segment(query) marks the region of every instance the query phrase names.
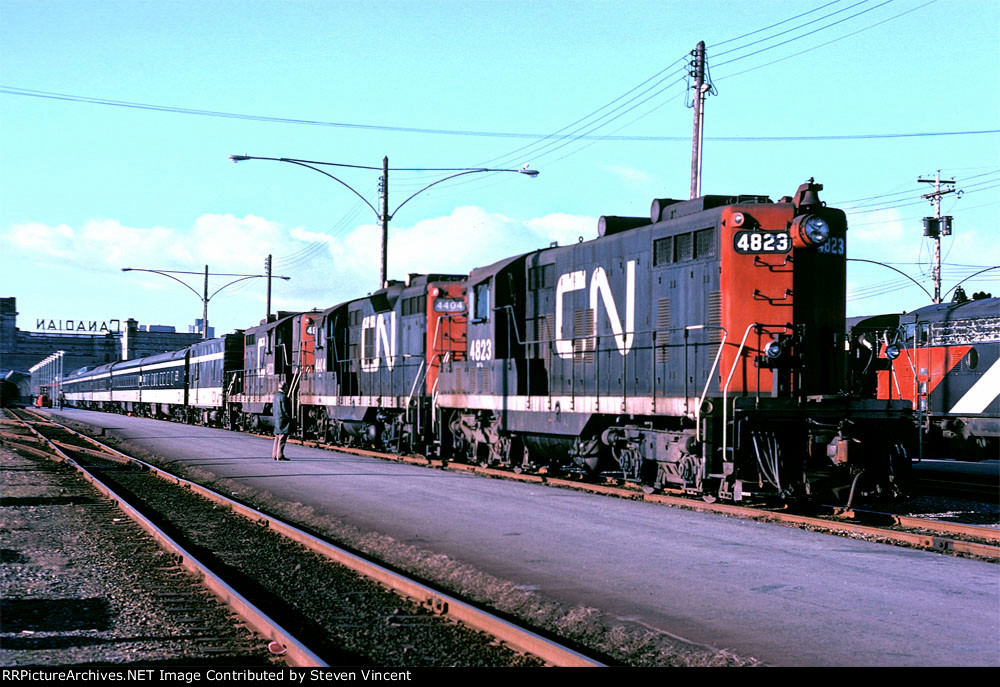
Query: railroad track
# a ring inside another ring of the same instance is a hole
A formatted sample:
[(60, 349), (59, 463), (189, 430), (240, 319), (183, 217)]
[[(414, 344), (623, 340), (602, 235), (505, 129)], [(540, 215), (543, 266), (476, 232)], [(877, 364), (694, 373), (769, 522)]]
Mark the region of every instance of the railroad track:
[[(782, 509), (774, 509), (723, 503), (708, 503), (698, 498), (688, 497), (677, 491), (666, 490), (662, 493), (648, 493), (637, 485), (612, 483), (596, 483), (545, 474), (516, 472), (419, 456), (395, 454), (369, 449), (331, 445), (312, 440), (289, 439), (291, 443), (432, 468), (465, 472), (492, 478), (534, 483), (687, 509), (779, 524), (931, 551), (976, 557), (987, 561), (1000, 562), (1000, 530), (892, 513), (830, 506), (816, 508), (808, 514)], [(269, 440), (270, 435), (256, 435)]]
[(192, 571), (259, 636), (264, 638), (271, 652), (281, 655), (289, 666), (309, 666), (333, 664), (415, 666), (467, 665), (484, 666), (537, 665), (579, 666), (600, 665), (601, 661), (488, 611), (447, 594), (215, 492), (132, 457), (34, 413), (19, 411), (20, 419), (4, 421), (0, 436), (4, 443), (41, 456), (55, 455), (73, 465), (172, 553), (174, 560)]

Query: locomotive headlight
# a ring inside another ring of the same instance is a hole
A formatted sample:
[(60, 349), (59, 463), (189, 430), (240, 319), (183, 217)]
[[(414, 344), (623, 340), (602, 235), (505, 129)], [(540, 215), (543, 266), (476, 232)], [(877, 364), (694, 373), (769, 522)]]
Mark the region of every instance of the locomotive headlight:
[(829, 238), (830, 232), (830, 228), (827, 222), (820, 217), (816, 216), (808, 216), (805, 220), (802, 228), (805, 239), (810, 243), (817, 245), (824, 243)]
[(901, 350), (900, 346), (897, 344), (889, 344), (885, 349), (885, 354), (888, 359), (894, 360), (900, 356)]
[(799, 240), (806, 245), (820, 245), (824, 243), (829, 239), (830, 233), (830, 227), (826, 220), (816, 215), (804, 215), (796, 219), (794, 223), (794, 227), (797, 231)]
[(776, 359), (781, 357), (784, 349), (780, 342), (776, 340), (772, 340), (765, 348), (765, 353), (769, 359)]

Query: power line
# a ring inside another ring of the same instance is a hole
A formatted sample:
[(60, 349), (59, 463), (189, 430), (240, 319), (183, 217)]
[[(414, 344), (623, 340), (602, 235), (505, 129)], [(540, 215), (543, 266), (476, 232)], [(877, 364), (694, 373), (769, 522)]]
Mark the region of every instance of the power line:
[[(273, 123), (346, 128), (421, 134), (495, 138), (514, 138), (546, 140), (552, 138), (554, 134), (425, 128), (299, 119), (196, 109), (127, 101), (117, 101), (96, 97), (45, 92), (0, 85), (0, 94), (58, 100), (115, 107), (155, 111), (164, 113), (246, 120)], [(762, 142), (828, 140), (851, 140), (998, 134), (1000, 129), (894, 133), (874, 133), (833, 135), (742, 137), (734, 136), (706, 137), (706, 140), (725, 142)], [(588, 133), (575, 135), (575, 139), (642, 142), (651, 141), (688, 141), (688, 136), (594, 135)]]
[[(715, 58), (730, 54), (800, 29), (846, 11), (867, 3), (872, 0), (861, 0), (849, 6), (783, 31), (731, 49), (714, 54)], [(730, 62), (749, 57), (807, 36), (864, 13), (876, 9), (882, 5), (878, 5), (862, 12), (801, 35), (792, 38), (787, 41), (718, 64), (721, 66)], [(881, 4), (887, 4), (895, 0), (886, 0)]]
[(856, 35), (889, 22), (916, 11), (936, 2), (938, 0), (930, 0), (919, 6), (915, 7), (883, 20), (826, 42), (784, 57), (731, 74), (721, 77), (716, 80), (720, 81), (764, 68), (818, 49)]
[[(920, 192), (924, 189), (914, 188), (892, 192), (866, 197), (833, 202), (832, 205), (846, 211), (853, 210), (874, 205), (881, 205), (881, 203), (868, 203), (864, 201), (878, 200), (903, 195), (912, 195)], [(965, 185), (966, 181), (973, 179), (1000, 174), (1000, 170), (992, 170), (992, 171), (974, 175), (967, 177), (962, 181), (966, 188), (971, 188), (992, 182), (988, 181)]]
[[(902, 222), (919, 219), (923, 216), (910, 216), (891, 220), (879, 220), (868, 222), (851, 222), (849, 226), (856, 227), (878, 225), (897, 221)], [(997, 201), (973, 206), (965, 206), (956, 210), (948, 210), (954, 214), (958, 214), (970, 210), (993, 206), (1000, 204), (1000, 201)]]
[(835, 0), (808, 11), (754, 31), (707, 46), (710, 50), (720, 46), (770, 29), (802, 17), (830, 6), (842, 1), (843, 0)]
[[(609, 107), (663, 74), (676, 64), (684, 60), (686, 56), (682, 56), (668, 65), (658, 72), (639, 84), (599, 108), (541, 139), (542, 140), (560, 135), (566, 130), (583, 122)], [(482, 163), (483, 166), (491, 166), (498, 160), (511, 157), (511, 156), (524, 150), (531, 144), (521, 147), (501, 156), (487, 160)], [(671, 75), (667, 75), (657, 80), (654, 86), (661, 83)]]
[[(910, 202), (893, 205), (884, 205), (870, 209), (852, 210), (846, 212), (846, 214), (851, 215), (865, 214), (869, 213), (918, 205), (924, 205), (926, 201), (921, 199)], [(1000, 182), (993, 180), (981, 182), (967, 186), (963, 191), (963, 195), (967, 195), (1000, 187)], [(979, 188), (967, 189), (978, 186), (983, 186)], [(856, 207), (866, 207), (863, 204)], [(985, 186), (982, 184), (991, 184)]]

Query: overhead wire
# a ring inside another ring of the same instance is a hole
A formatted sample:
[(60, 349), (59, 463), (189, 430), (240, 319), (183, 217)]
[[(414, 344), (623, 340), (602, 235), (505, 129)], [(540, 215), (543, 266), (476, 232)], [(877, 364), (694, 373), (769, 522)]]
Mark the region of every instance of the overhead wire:
[[(714, 53), (714, 57), (718, 58), (724, 55), (730, 54), (770, 40), (813, 24), (828, 18), (847, 11), (861, 5), (866, 4), (872, 0), (860, 0), (860, 1), (831, 13), (758, 40), (717, 53)], [(743, 59), (784, 44), (780, 43), (740, 57), (735, 59)], [(812, 32), (795, 37), (786, 42), (793, 40), (797, 40), (834, 25), (830, 24), (825, 27), (821, 27)], [(852, 16), (839, 21), (845, 21), (858, 15), (852, 15)], [(895, 0), (885, 0), (884, 5)], [(723, 62), (717, 66), (721, 66), (729, 62)], [(878, 6), (866, 10), (870, 11)]]
[(759, 29), (707, 46), (709, 48), (714, 48), (762, 32), (802, 17), (825, 8), (832, 5), (837, 4), (843, 0), (833, 0), (833, 1), (781, 21)]
[[(738, 56), (715, 64), (717, 68), (752, 57), (802, 39), (828, 29), (889, 4), (896, 0), (884, 0), (880, 4), (870, 7), (859, 12), (813, 30), (778, 43), (764, 47), (750, 53)], [(820, 20), (866, 3), (871, 0), (862, 0), (862, 1), (820, 19)], [(724, 55), (769, 39), (763, 39), (754, 43), (724, 52)], [(719, 54), (714, 56), (718, 58)]]
[(921, 9), (938, 1), (936, 0), (928, 0), (928, 2), (900, 13), (878, 22), (851, 32), (842, 36), (795, 53), (737, 72), (725, 75), (716, 79), (719, 81), (731, 78), (764, 68), (827, 46), (840, 41), (854, 36), (884, 24)]
[[(851, 215), (858, 215), (926, 204), (928, 199), (920, 198), (912, 201), (894, 204), (892, 205), (876, 204), (878, 207), (867, 209), (855, 209), (845, 210), (846, 214)], [(1000, 187), (1000, 181), (992, 180), (969, 185), (962, 189), (964, 195), (968, 195)], [(855, 208), (867, 208), (867, 205), (860, 205)]]

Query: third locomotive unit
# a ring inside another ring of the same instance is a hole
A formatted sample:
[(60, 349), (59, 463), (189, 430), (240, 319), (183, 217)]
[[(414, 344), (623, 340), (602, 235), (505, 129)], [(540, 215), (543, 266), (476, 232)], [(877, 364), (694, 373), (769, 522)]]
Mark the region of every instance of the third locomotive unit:
[[(737, 500), (750, 496), (847, 498), (896, 495), (908, 472), (915, 431), (910, 400), (877, 397), (859, 376), (876, 373), (857, 364), (859, 354), (844, 334), (847, 230), (844, 213), (820, 202), (821, 185), (811, 181), (775, 203), (765, 196), (706, 196), (691, 200), (654, 199), (650, 217), (601, 217), (596, 239), (512, 256), (462, 275), (413, 275), (369, 295), (319, 311), (283, 314), (237, 333), (167, 357), (116, 363), (80, 373), (66, 382), (67, 398), (72, 404), (250, 428), (267, 427), (271, 398), (280, 380), (288, 381), (301, 437), (407, 451), (510, 468), (600, 474), (645, 485)], [(166, 386), (146, 383), (145, 366)]]

